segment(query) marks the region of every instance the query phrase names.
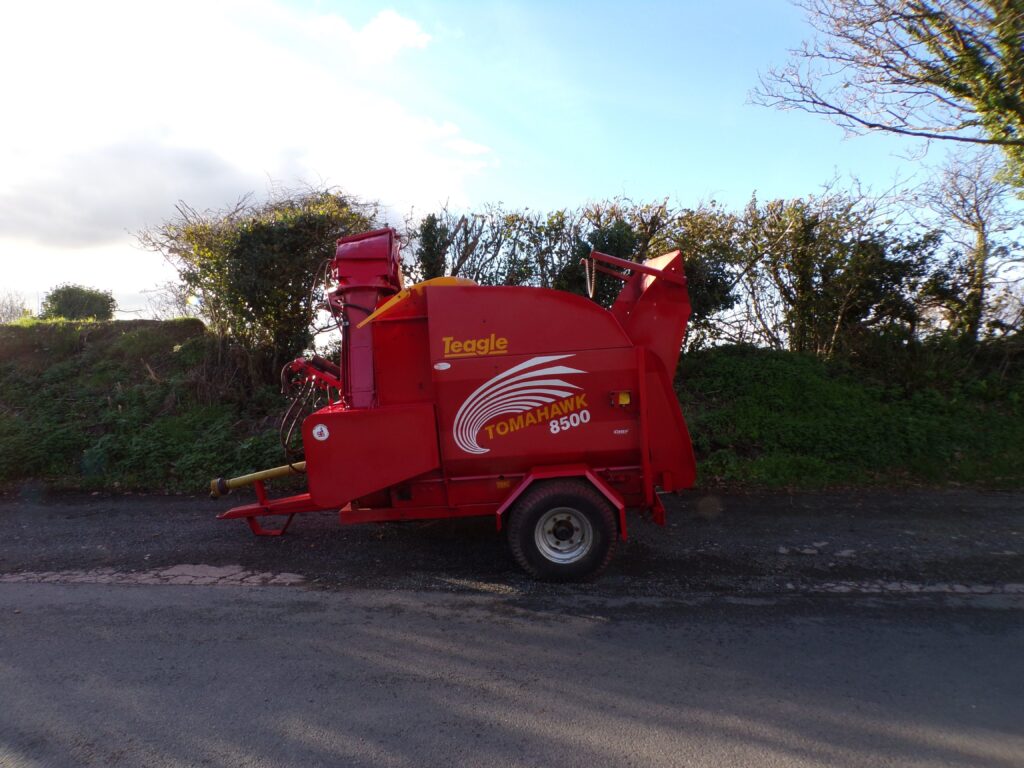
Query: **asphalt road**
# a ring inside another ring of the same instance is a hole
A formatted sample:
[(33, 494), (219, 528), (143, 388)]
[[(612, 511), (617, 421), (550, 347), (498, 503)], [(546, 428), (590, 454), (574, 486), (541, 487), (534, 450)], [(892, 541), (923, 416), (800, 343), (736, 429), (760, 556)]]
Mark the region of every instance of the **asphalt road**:
[(326, 516), (297, 521), (294, 532), (278, 540), (252, 540), (244, 526), (212, 522), (206, 502), (181, 498), (8, 496), (0, 508), (0, 766), (543, 766), (1022, 766), (1024, 757), (1024, 495), (956, 493), (690, 497), (672, 504), (673, 528), (637, 524), (605, 578), (591, 585), (538, 585), (519, 575), (490, 527), (479, 522), (339, 528)]

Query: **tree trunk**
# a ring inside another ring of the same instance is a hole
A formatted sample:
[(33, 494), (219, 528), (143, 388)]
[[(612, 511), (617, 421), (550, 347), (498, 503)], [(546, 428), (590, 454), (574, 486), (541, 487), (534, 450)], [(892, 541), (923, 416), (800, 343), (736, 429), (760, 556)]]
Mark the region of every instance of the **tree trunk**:
[(987, 279), (987, 264), (989, 253), (989, 244), (986, 231), (982, 226), (975, 230), (975, 246), (969, 257), (968, 283), (961, 322), (964, 337), (972, 343), (977, 342), (980, 330), (985, 298)]

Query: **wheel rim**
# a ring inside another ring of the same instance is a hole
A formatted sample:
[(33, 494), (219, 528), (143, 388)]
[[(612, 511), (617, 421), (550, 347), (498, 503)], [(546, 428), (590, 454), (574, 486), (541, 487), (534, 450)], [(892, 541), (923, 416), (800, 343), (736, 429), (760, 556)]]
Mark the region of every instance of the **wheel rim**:
[(561, 564), (573, 563), (584, 557), (590, 550), (594, 542), (593, 528), (589, 520), (579, 510), (569, 507), (556, 507), (545, 512), (538, 521), (535, 528), (535, 543), (541, 554), (550, 561)]

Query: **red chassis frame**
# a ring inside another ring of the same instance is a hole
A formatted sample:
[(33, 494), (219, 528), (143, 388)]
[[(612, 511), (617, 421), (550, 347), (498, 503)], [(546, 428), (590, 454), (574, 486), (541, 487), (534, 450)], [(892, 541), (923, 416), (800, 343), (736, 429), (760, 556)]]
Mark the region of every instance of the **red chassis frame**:
[[(578, 478), (588, 481), (615, 507), (618, 518), (620, 540), (627, 540), (626, 501), (603, 477), (610, 475), (621, 477), (625, 473), (641, 475), (643, 471), (637, 467), (606, 469), (592, 469), (584, 465), (539, 467), (522, 476), (519, 482), (503, 501), (452, 506), (363, 508), (351, 503), (339, 510), (339, 523), (344, 524), (421, 520), (466, 517), (494, 516), (497, 530), (501, 531), (503, 515), (520, 495), (534, 482), (559, 478)], [(277, 499), (268, 499), (263, 481), (255, 481), (253, 485), (257, 498), (257, 503), (233, 508), (219, 515), (217, 519), (245, 519), (256, 536), (278, 536), (284, 534), (297, 514), (328, 510), (314, 503), (308, 493)], [(440, 483), (483, 481), (501, 483), (509, 479), (502, 476), (426, 480)], [(270, 516), (287, 516), (285, 523), (278, 530), (262, 527), (257, 518)], [(661, 525), (665, 524), (665, 511), (658, 496), (653, 494), (653, 522)]]

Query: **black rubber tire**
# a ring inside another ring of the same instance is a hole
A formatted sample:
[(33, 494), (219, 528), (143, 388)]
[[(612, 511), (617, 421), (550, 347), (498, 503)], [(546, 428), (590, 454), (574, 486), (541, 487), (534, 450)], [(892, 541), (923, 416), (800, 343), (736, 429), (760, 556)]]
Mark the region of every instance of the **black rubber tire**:
[[(530, 575), (541, 580), (562, 582), (591, 580), (600, 575), (609, 564), (614, 553), (618, 530), (616, 510), (608, 500), (587, 481), (572, 479), (557, 479), (537, 482), (530, 486), (508, 511), (507, 530), (508, 542), (514, 559)], [(570, 508), (585, 517), (590, 524), (592, 539), (589, 549), (577, 560), (567, 563), (557, 562), (546, 556), (536, 542), (536, 527), (547, 512), (561, 507)]]

